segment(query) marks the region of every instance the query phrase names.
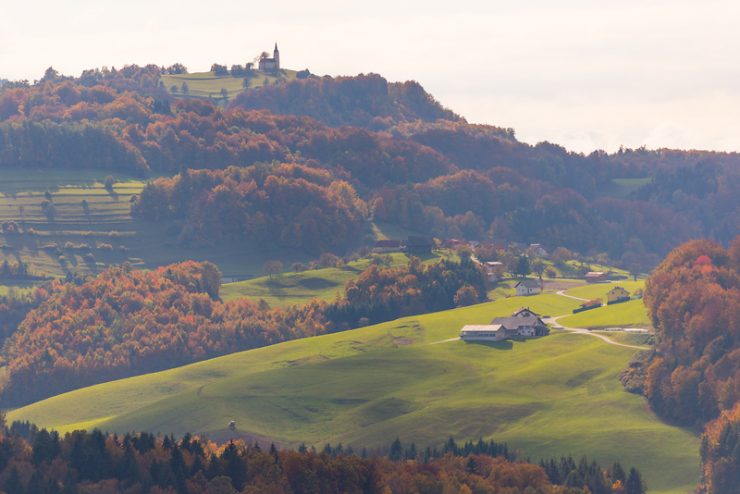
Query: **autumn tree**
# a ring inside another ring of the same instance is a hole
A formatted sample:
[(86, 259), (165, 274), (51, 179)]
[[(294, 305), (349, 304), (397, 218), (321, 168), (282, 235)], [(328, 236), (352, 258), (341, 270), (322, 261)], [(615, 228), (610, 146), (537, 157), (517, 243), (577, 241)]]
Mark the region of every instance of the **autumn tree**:
[(283, 263), (278, 260), (269, 260), (264, 263), (263, 270), (268, 275), (271, 280), (274, 275), (280, 274), (283, 270)]

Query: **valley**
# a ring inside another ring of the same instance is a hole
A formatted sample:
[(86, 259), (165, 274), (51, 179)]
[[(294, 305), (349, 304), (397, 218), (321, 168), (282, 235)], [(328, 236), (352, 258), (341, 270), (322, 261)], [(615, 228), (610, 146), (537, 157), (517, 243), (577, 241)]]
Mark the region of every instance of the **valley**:
[[(531, 459), (577, 453), (605, 462), (639, 465), (653, 493), (682, 493), (697, 481), (698, 439), (693, 432), (664, 424), (646, 409), (644, 399), (623, 391), (618, 376), (636, 350), (607, 344), (593, 337), (554, 330), (550, 336), (531, 340), (482, 344), (468, 344), (458, 341), (430, 344), (453, 337), (464, 323), (484, 323), (494, 316), (507, 315), (523, 304), (542, 314), (561, 315), (578, 306), (578, 301), (550, 293), (528, 297), (511, 297), (460, 309), (410, 317), (341, 333), (298, 340), (227, 356), (162, 372), (126, 379), (70, 392), (11, 412), (8, 420), (27, 420), (63, 431), (95, 427), (120, 433), (135, 428), (155, 432), (197, 432), (222, 441), (234, 436), (295, 447), (304, 442), (319, 447), (328, 442), (370, 448), (382, 446), (393, 436), (425, 446), (451, 436), (458, 438), (491, 438), (508, 443)], [(606, 291), (609, 285), (574, 288), (566, 292), (578, 294)], [(603, 319), (611, 326), (630, 316), (610, 314)], [(237, 423), (234, 433), (226, 427), (232, 419)]]

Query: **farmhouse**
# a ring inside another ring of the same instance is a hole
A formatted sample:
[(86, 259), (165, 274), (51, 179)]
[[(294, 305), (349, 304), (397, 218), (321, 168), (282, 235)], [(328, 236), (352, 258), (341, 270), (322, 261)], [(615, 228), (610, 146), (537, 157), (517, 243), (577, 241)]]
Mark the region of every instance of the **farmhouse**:
[(267, 72), (277, 72), (280, 68), (280, 56), (277, 44), (276, 42), (272, 58), (264, 56), (260, 56), (258, 67), (260, 71)]
[(401, 247), (401, 242), (398, 240), (388, 239), (376, 241), (373, 248), (373, 252), (380, 253), (387, 253), (400, 251)]
[(500, 341), (510, 338), (524, 338), (540, 336), (544, 336), (548, 334), (549, 330), (546, 325), (537, 314), (527, 308), (522, 308), (509, 317), (498, 317), (492, 320), (489, 325), (465, 325), (460, 332), (460, 338), (465, 341)]
[(515, 286), (517, 296), (527, 296), (536, 294), (541, 293), (541, 284), (537, 280), (526, 278), (518, 282)]
[(585, 274), (584, 278), (587, 282), (592, 283), (596, 283), (603, 282), (607, 281), (607, 273), (600, 271), (590, 271)]
[(488, 261), (483, 264), (484, 269), (485, 269), (488, 281), (493, 282), (497, 281), (503, 277), (504, 269), (504, 264), (498, 261)]
[(541, 244), (537, 243), (532, 243), (534, 244), (530, 244), (525, 253), (530, 257), (539, 258), (544, 258), (548, 256), (547, 251), (543, 248)]
[(434, 242), (432, 238), (424, 236), (414, 235), (409, 235), (406, 244), (406, 252), (415, 255), (430, 255), (434, 246)]
[(617, 286), (610, 290), (607, 294), (607, 305), (612, 304), (618, 303), (630, 300), (630, 294), (627, 290), (622, 287)]

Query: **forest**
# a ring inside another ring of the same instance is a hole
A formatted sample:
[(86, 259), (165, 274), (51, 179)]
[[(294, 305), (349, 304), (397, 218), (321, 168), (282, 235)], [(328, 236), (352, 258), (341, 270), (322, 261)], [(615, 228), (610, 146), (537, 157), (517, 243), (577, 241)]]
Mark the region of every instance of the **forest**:
[[(350, 214), (342, 198), (356, 192), (358, 210), (343, 218), (348, 228), (329, 238), (301, 240), (288, 224), (275, 226), (274, 231), (260, 233), (283, 244), (341, 253), (362, 221), (376, 219), (444, 238), (490, 239), (542, 244), (549, 248), (564, 247), (585, 254), (605, 253), (616, 262), (650, 268), (673, 247), (692, 238), (705, 237), (727, 242), (740, 225), (740, 157), (736, 154), (669, 150), (623, 149), (613, 154), (597, 151), (585, 156), (550, 143), (526, 144), (518, 141), (512, 129), (470, 124), (435, 101), (417, 82), (391, 83), (375, 74), (352, 77), (300, 79), (243, 92), (227, 109), (207, 100), (175, 98), (160, 84), (161, 75), (171, 69), (149, 66), (85, 71), (80, 77), (66, 77), (51, 69), (37, 83), (7, 83), (0, 88), (0, 167), (27, 168), (104, 168), (145, 177), (155, 174), (187, 174), (189, 169), (211, 169), (210, 182), (198, 191), (223, 201), (239, 203), (236, 218), (273, 216), (247, 188), (256, 171), (220, 172), (230, 167), (275, 167), (277, 175), (286, 175), (283, 163), (316, 169), (342, 185), (345, 192), (330, 194), (312, 179), (291, 177), (285, 187), (308, 189), (296, 197), (308, 197), (341, 215)], [(192, 232), (177, 227), (183, 218), (207, 218), (218, 205), (210, 201), (201, 212), (197, 205), (153, 218), (187, 242)], [(151, 197), (175, 188), (178, 178), (155, 182), (147, 193)], [(238, 237), (242, 225), (213, 225), (221, 235)], [(288, 201), (281, 214), (314, 211)], [(194, 234), (205, 233), (211, 224), (192, 224)], [(321, 217), (308, 236), (323, 235)], [(637, 182), (630, 189), (617, 185), (626, 178)]]
[(155, 436), (147, 433), (118, 435), (107, 435), (97, 430), (90, 432), (76, 431), (63, 436), (25, 423), (14, 422), (0, 437), (0, 483), (7, 494), (258, 494), (394, 493), (431, 492), (479, 493), (483, 494), (533, 492), (549, 494), (644, 494), (645, 486), (638, 469), (632, 468), (627, 473), (618, 462), (607, 468), (585, 458), (577, 462), (569, 457), (544, 461), (539, 465), (513, 459), (505, 444), (480, 440), (459, 445), (451, 438), (440, 447), (416, 450), (413, 444), (404, 447), (397, 438), (385, 451), (355, 452), (349, 447), (327, 445), (320, 451), (302, 446), (297, 450), (279, 450), (273, 445), (264, 448), (239, 441), (218, 445), (204, 438), (188, 435), (179, 440), (169, 436)]
[(343, 296), (330, 303), (315, 300), (301, 306), (271, 308), (265, 302), (242, 299), (224, 302), (219, 299), (220, 273), (214, 264), (189, 261), (148, 271), (132, 270), (128, 266), (112, 267), (95, 277), (72, 281), (54, 280), (23, 300), (0, 299), (0, 308), (7, 304), (9, 310), (0, 317), (5, 339), (1, 355), (7, 367), (7, 381), (1, 393), (4, 406), (26, 403), (88, 385), (128, 376), (161, 370), (234, 352), (394, 319), (400, 316), (446, 309), (485, 300), (484, 275), (472, 261), (465, 259), (460, 262), (444, 261), (427, 266), (413, 257), (408, 266), (397, 268), (371, 267), (361, 274), (358, 281), (347, 286)]
[(142, 192), (132, 207), (135, 215), (154, 221), (178, 219), (184, 223), (179, 235), (181, 241), (241, 241), (252, 239), (263, 245), (290, 247), (314, 254), (342, 249), (362, 235), (368, 215), (367, 206), (348, 182), (336, 180), (328, 171), (295, 164), (283, 164), (275, 166), (230, 167), (224, 170), (189, 170), (170, 179), (160, 178), (149, 184)]
[(652, 408), (665, 420), (684, 425), (705, 427), (701, 452), (704, 463), (704, 490), (718, 494), (731, 494), (740, 484), (740, 235), (727, 248), (708, 240), (691, 241), (673, 250), (655, 270), (647, 281), (644, 299), (656, 330), (656, 350), (644, 372), (644, 392)]

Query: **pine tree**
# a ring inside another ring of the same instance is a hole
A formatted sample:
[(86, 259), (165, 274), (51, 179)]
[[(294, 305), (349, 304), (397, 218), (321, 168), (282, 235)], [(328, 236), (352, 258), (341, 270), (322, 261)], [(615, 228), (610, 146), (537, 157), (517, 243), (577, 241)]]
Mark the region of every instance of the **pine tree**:
[(644, 483), (638, 470), (633, 467), (630, 470), (629, 475), (625, 483), (625, 494), (644, 494), (646, 490)]

